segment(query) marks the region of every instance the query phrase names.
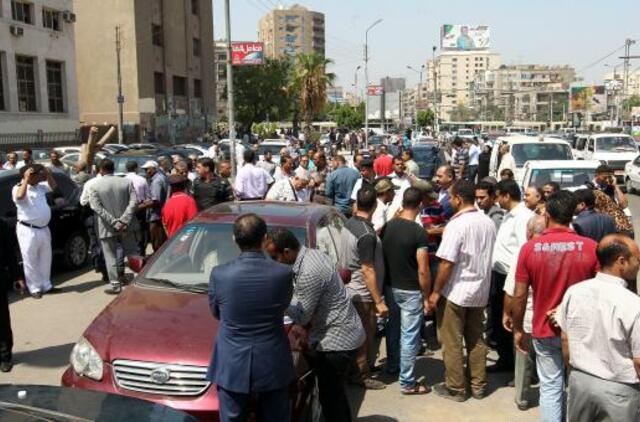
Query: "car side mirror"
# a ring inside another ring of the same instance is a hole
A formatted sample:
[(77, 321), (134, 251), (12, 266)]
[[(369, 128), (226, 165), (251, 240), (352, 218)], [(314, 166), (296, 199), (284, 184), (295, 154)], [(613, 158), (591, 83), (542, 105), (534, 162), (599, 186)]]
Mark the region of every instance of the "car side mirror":
[(132, 256), (128, 256), (128, 263), (129, 267), (132, 271), (136, 273), (140, 273), (144, 267), (145, 263), (145, 258), (141, 256), (137, 255), (130, 255)]

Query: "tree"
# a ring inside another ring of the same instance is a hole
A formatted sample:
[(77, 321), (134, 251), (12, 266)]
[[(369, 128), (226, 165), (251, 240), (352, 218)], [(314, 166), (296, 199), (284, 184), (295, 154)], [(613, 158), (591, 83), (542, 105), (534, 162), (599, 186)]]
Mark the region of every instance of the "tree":
[(353, 130), (362, 127), (364, 120), (364, 103), (360, 103), (355, 107), (345, 104), (336, 105), (333, 110), (333, 119), (339, 128), (347, 128)]
[(288, 116), (292, 99), (288, 90), (290, 67), (290, 61), (283, 59), (275, 60), (267, 59), (264, 65), (258, 66), (243, 66), (235, 68), (233, 77), (234, 83), (235, 117), (242, 131), (249, 131), (254, 123), (269, 120), (285, 120)]
[(435, 122), (435, 114), (432, 109), (428, 109), (426, 110), (422, 110), (417, 113), (416, 119), (418, 126), (422, 127), (429, 126), (433, 126)]
[(462, 122), (466, 121), (475, 120), (476, 114), (474, 110), (466, 106), (462, 103), (460, 103), (451, 111), (450, 118), (451, 121), (457, 121)]
[(640, 95), (632, 95), (627, 99), (623, 101), (623, 110), (631, 110), (631, 108), (636, 107), (640, 107)]
[(315, 53), (306, 54), (304, 53), (297, 56), (293, 68), (291, 80), (291, 93), (297, 93), (299, 97), (299, 106), (305, 125), (304, 129), (305, 135), (310, 136), (313, 118), (322, 111), (326, 103), (326, 88), (331, 85), (335, 79), (335, 74), (326, 72), (326, 67), (333, 62)]

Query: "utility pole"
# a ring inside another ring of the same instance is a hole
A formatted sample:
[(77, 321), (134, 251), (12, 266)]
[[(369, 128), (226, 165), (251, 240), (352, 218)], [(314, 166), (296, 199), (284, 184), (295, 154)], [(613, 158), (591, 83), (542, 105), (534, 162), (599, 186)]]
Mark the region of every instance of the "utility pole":
[(121, 64), (121, 60), (120, 56), (121, 50), (121, 45), (120, 26), (115, 26), (116, 46), (117, 73), (118, 97), (117, 95), (118, 113), (118, 143), (123, 145), (123, 108), (124, 98), (122, 94), (122, 87)]
[[(623, 68), (623, 93), (622, 97), (623, 99), (623, 103), (627, 99), (629, 82), (630, 64), (630, 59), (636, 59), (640, 58), (640, 56), (630, 56), (630, 49), (631, 45), (635, 44), (637, 40), (627, 39), (625, 40), (625, 53), (623, 57), (620, 57), (620, 59), (624, 59)], [(628, 101), (623, 111), (628, 113), (630, 111), (629, 106)], [(615, 73), (615, 67), (614, 69), (614, 75)]]
[(432, 60), (434, 84), (434, 103), (435, 119), (433, 131), (434, 137), (439, 131), (439, 117), (438, 94), (438, 83), (437, 66), (435, 56), (435, 54), (437, 47), (433, 45), (432, 50)]
[(368, 119), (368, 104), (369, 92), (368, 88), (369, 86), (368, 63), (369, 58), (368, 55), (368, 34), (371, 29), (382, 21), (382, 19), (379, 19), (369, 26), (365, 32), (364, 60), (365, 87), (365, 148), (368, 148), (368, 134), (369, 130)]
[(234, 112), (234, 99), (233, 76), (232, 56), (231, 35), (230, 8), (230, 0), (225, 0), (224, 4), (225, 12), (226, 39), (227, 59), (227, 85), (228, 107), (228, 119), (229, 133), (232, 176), (234, 180), (237, 173), (236, 164), (236, 138)]

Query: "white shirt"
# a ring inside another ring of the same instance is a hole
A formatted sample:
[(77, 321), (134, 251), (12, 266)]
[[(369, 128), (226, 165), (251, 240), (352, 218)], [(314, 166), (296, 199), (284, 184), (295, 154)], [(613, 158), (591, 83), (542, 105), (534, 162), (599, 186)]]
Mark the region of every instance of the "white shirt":
[(515, 173), (516, 167), (516, 165), (515, 160), (511, 154), (512, 153), (508, 153), (504, 154), (501, 160), (500, 165), (497, 172), (497, 175), (498, 179), (502, 170), (509, 168), (508, 169)]
[(487, 305), (490, 287), (491, 255), (496, 235), (495, 226), (491, 219), (482, 212), (471, 210), (453, 216), (445, 228), (441, 243), (436, 253), (437, 257), (454, 263), (452, 272), (442, 291), (441, 295), (458, 306), (469, 307), (483, 307)]
[(15, 169), (19, 168), (17, 166), (18, 163), (15, 164), (17, 165), (13, 165), (8, 161), (4, 163), (3, 168), (3, 169), (8, 170)]
[(16, 169), (20, 169), (25, 166), (25, 162), (22, 160), (21, 160), (17, 162), (15, 167)]
[(523, 202), (521, 202), (510, 211), (505, 213), (497, 233), (496, 239), (493, 251), (492, 264), (493, 270), (502, 274), (508, 274), (510, 268), (516, 264), (517, 260), (517, 254), (520, 249), (527, 241), (527, 226), (528, 222), (534, 213), (525, 206)]
[(147, 179), (133, 172), (126, 173), (126, 178), (131, 181), (135, 191), (138, 203), (141, 203), (148, 199), (151, 199), (151, 194), (149, 185)]
[(396, 197), (399, 196), (401, 200), (403, 195), (405, 190), (411, 187), (411, 183), (407, 174), (405, 172), (402, 176), (398, 176), (395, 172), (393, 172), (388, 176), (393, 184), (398, 188), (396, 191)]
[(626, 288), (626, 282), (618, 277), (598, 272), (596, 277), (571, 286), (565, 294), (556, 314), (556, 319), (563, 331), (567, 334), (570, 354), (570, 363), (572, 367), (597, 377), (611, 381), (630, 384), (639, 384), (640, 380), (635, 370), (632, 359), (640, 357), (640, 297)]
[(474, 144), (472, 144), (469, 149), (469, 166), (479, 165), (479, 157), (481, 150), (480, 152), (480, 147)]
[(287, 179), (282, 179), (274, 183), (269, 190), (267, 194), (265, 199), (270, 200), (280, 201), (297, 202), (303, 202), (307, 196), (301, 196), (301, 191), (295, 191), (293, 185), (288, 177)]
[[(527, 334), (532, 332), (533, 303), (532, 289), (529, 286), (527, 300), (523, 322), (523, 329)], [(514, 297), (516, 284), (515, 280), (515, 276), (517, 265), (512, 265), (510, 268), (505, 280), (503, 291), (510, 296)]]
[(240, 143), (236, 143), (235, 147), (236, 153), (236, 162), (237, 168), (241, 168), (244, 164), (244, 155), (245, 149), (244, 145)]
[(353, 202), (357, 201), (357, 195), (358, 191), (362, 188), (363, 183), (363, 179), (361, 176), (356, 182), (352, 191), (351, 200), (355, 201)]
[(274, 180), (265, 170), (257, 167), (251, 163), (246, 163), (238, 172), (235, 183), (235, 188), (236, 194), (239, 199), (249, 199), (264, 198), (267, 192), (269, 186)]
[(392, 203), (386, 204), (381, 200), (377, 197), (377, 205), (375, 210), (372, 216), (371, 221), (375, 230), (378, 231), (387, 223), (388, 219), (387, 212)]
[[(42, 182), (32, 186), (28, 185), (24, 198), (18, 200), (16, 196), (19, 188), (19, 184), (13, 187), (12, 192), (12, 197), (17, 209), (17, 217), (18, 221), (28, 223), (40, 227), (44, 227), (49, 224), (51, 217), (51, 210), (47, 202), (46, 196), (51, 190), (47, 182)], [(21, 183), (25, 183), (23, 180)]]
[(306, 169), (301, 166), (299, 166), (295, 169), (294, 174), (299, 177), (304, 176), (308, 179), (310, 178), (310, 174), (309, 170)]

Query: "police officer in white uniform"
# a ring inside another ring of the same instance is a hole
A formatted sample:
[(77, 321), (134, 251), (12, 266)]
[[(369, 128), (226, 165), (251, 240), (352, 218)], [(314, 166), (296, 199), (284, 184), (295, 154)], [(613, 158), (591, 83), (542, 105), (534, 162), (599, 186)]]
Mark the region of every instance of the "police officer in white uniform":
[(56, 188), (56, 183), (49, 171), (43, 166), (39, 164), (31, 164), (19, 169), (23, 179), (18, 185), (13, 187), (12, 196), (17, 208), (17, 222), (16, 227), (17, 237), (23, 260), (24, 273), (27, 286), (32, 297), (39, 299), (45, 293), (52, 289), (50, 277), (52, 257), (51, 234), (48, 226), (51, 216), (51, 211), (46, 198), (46, 194)]

